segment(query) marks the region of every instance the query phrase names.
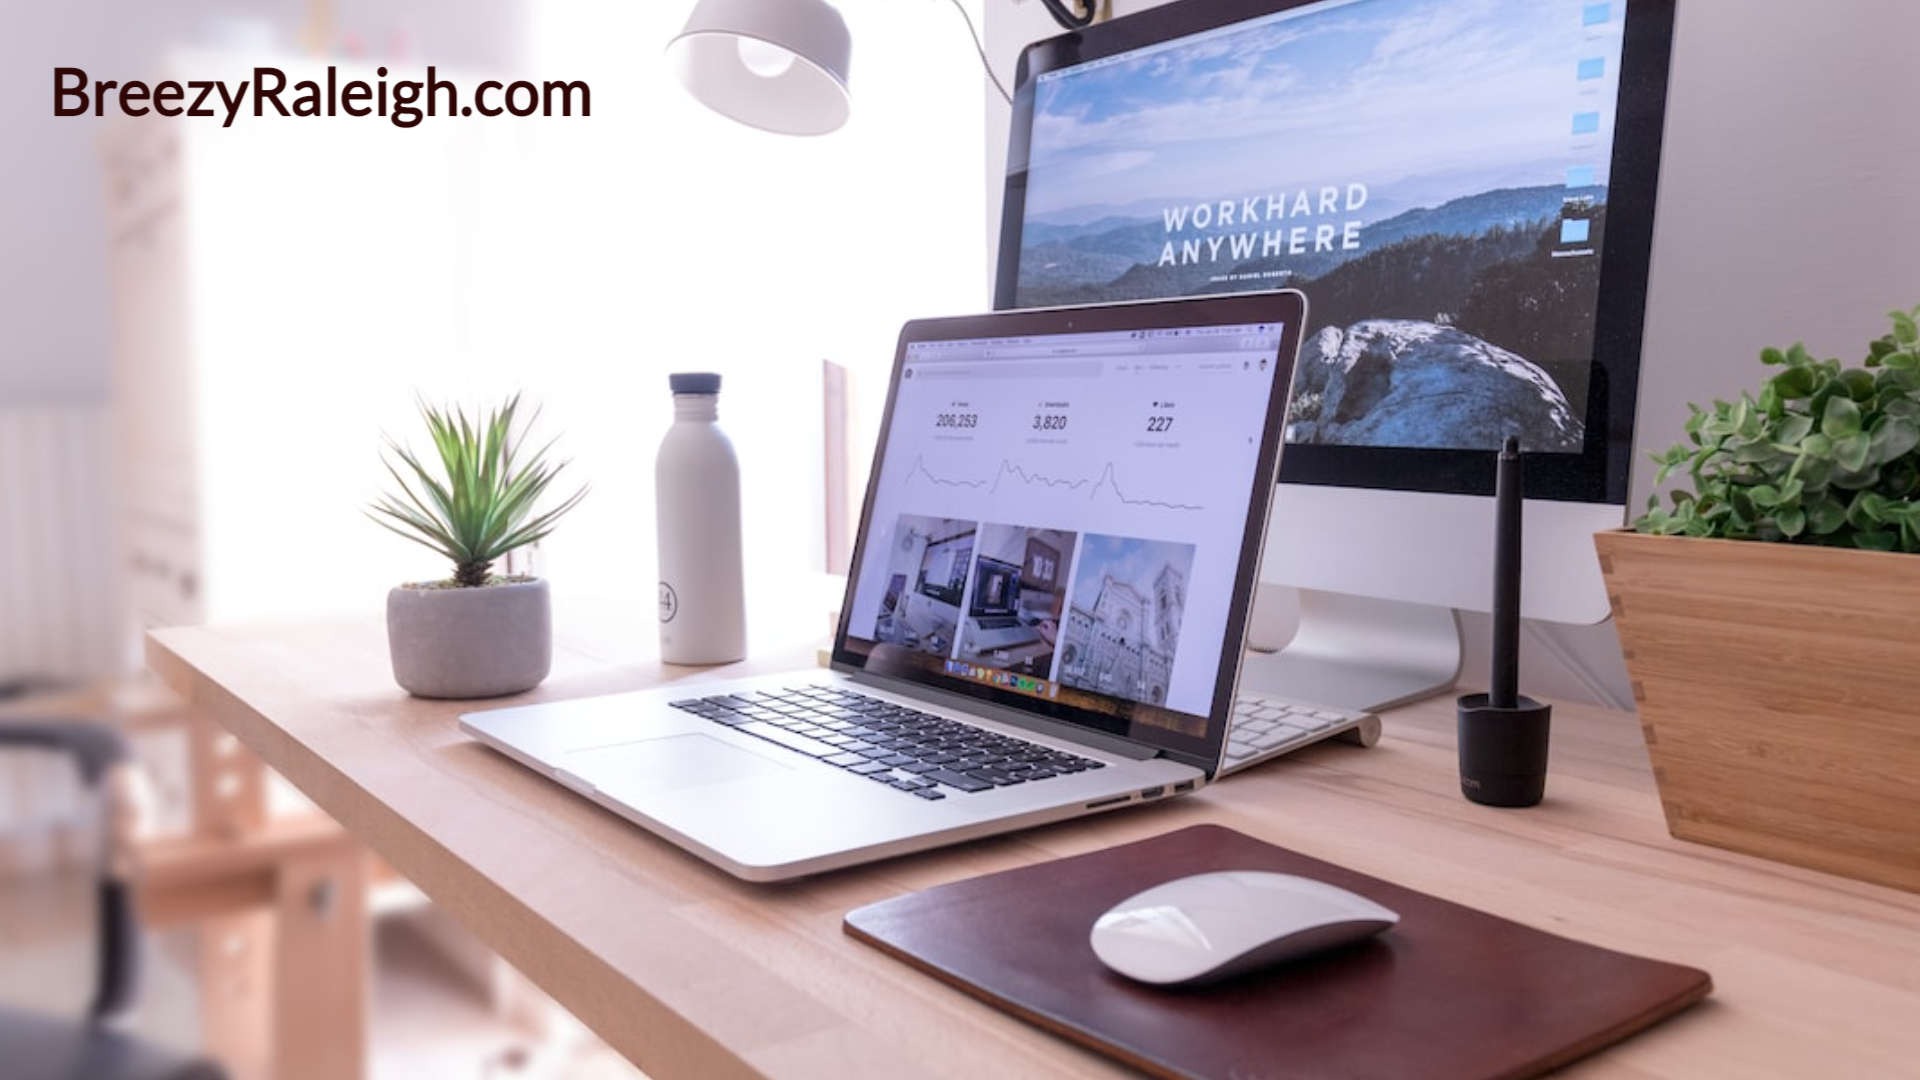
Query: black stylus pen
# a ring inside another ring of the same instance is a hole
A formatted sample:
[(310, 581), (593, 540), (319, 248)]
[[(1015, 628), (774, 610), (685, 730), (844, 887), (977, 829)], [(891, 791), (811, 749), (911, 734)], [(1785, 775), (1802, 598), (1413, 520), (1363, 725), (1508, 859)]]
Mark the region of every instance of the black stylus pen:
[(1518, 438), (1507, 436), (1497, 461), (1495, 577), (1492, 610), (1491, 674), (1489, 686), (1489, 704), (1496, 709), (1512, 709), (1518, 706), (1518, 664), (1522, 551), (1523, 472)]

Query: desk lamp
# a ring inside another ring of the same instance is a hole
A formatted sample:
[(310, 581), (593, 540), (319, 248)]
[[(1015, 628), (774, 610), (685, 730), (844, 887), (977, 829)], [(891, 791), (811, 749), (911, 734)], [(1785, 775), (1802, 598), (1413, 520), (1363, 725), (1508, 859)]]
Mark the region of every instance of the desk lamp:
[[(845, 124), (851, 106), (848, 79), (852, 38), (839, 12), (825, 0), (698, 0), (683, 29), (668, 46), (669, 57), (681, 82), (703, 105), (750, 126), (779, 134), (813, 135), (830, 133)], [(1041, 0), (1049, 12), (1066, 29), (1081, 29), (1094, 21), (1099, 0)], [(952, 1), (968, 24), (983, 65), (1001, 96), (1011, 98), (987, 62), (982, 42), (961, 0)]]

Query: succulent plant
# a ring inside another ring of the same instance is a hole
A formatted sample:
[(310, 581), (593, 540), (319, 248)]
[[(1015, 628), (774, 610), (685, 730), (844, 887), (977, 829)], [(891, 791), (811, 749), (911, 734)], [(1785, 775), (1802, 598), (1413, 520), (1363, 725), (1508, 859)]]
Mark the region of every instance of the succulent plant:
[(1862, 366), (1846, 367), (1837, 359), (1815, 360), (1802, 345), (1762, 351), (1762, 363), (1782, 369), (1764, 383), (1757, 398), (1746, 392), (1735, 402), (1716, 401), (1711, 411), (1691, 405), (1685, 441), (1654, 457), (1660, 466), (1657, 483), (1684, 468), (1693, 483), (1670, 493), (1671, 506), (1662, 506), (1657, 495), (1634, 527), (1646, 533), (1817, 544), (1920, 553), (1920, 309), (1892, 312), (1893, 331), (1871, 343)]
[(517, 394), (473, 423), (464, 408), (435, 407), (423, 401), (418, 405), (438, 454), (441, 476), (429, 470), (410, 450), (389, 436), (382, 462), (399, 487), (374, 502), (367, 513), (380, 525), (448, 558), (453, 564), (452, 584), (468, 588), (488, 584), (493, 563), (512, 551), (548, 536), (558, 520), (587, 494), (583, 487), (543, 513), (533, 513), (537, 504), (567, 463), (548, 461), (551, 441), (532, 453), (524, 452), (523, 441), (538, 411), (523, 424), (515, 424), (521, 398)]

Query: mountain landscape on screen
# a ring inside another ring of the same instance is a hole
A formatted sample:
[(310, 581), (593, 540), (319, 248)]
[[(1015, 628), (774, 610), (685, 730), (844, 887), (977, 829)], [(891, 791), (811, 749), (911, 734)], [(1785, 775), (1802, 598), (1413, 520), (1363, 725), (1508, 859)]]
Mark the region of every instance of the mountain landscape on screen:
[(1017, 307), (1072, 304), (1295, 287), (1310, 298), (1310, 324), (1289, 409), (1288, 440), (1308, 444), (1461, 448), (1493, 448), (1511, 431), (1535, 452), (1577, 452), (1583, 447), (1608, 188), (1604, 167), (1612, 139), (1608, 80), (1582, 90), (1544, 41), (1563, 40), (1566, 56), (1605, 46), (1608, 31), (1583, 28), (1559, 5), (1523, 0), (1364, 0), (1303, 15), (1285, 13), (1038, 78), (1013, 300)]

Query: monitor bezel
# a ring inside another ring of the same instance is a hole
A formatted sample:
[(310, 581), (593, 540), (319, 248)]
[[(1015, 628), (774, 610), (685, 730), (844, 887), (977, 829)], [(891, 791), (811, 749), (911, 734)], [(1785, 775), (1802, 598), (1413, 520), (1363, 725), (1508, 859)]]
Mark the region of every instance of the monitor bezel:
[[(1307, 313), (1305, 297), (1296, 290), (1274, 290), (1189, 299), (1138, 301), (1076, 307), (1041, 308), (911, 321), (901, 328), (834, 641), (831, 666), (836, 670), (980, 700), (1012, 711), (1140, 745), (1213, 774), (1219, 762), (1232, 709), (1281, 458), (1286, 403)], [(927, 671), (868, 671), (866, 655), (849, 649), (849, 631), (899, 389), (908, 346), (916, 342), (1266, 323), (1283, 327), (1274, 356), (1275, 391), (1270, 395), (1256, 459), (1216, 678), (1204, 735), (1198, 738), (1067, 704)]]
[[(1542, 500), (1625, 505), (1628, 497), (1657, 183), (1663, 137), (1676, 0), (1623, 0), (1626, 9), (1598, 304), (1583, 450), (1579, 452), (1529, 455), (1528, 497)], [(1036, 80), (1040, 74), (1328, 0), (1180, 0), (1030, 44), (1019, 56), (1012, 110), (994, 299), (995, 310), (1014, 310)], [(1468, 495), (1491, 495), (1494, 481), (1493, 453), (1481, 450), (1289, 444), (1280, 472), (1280, 483)]]

